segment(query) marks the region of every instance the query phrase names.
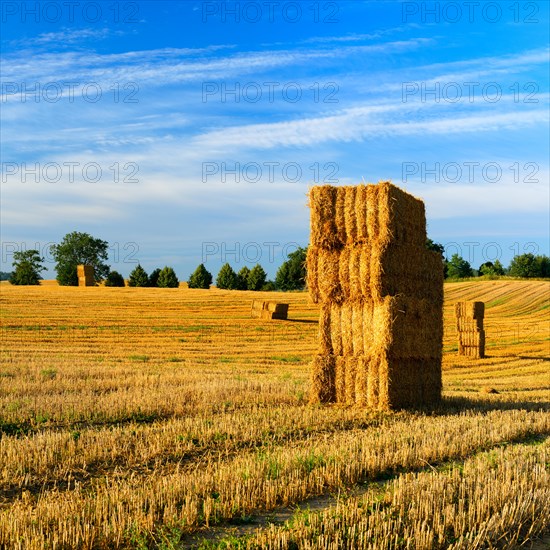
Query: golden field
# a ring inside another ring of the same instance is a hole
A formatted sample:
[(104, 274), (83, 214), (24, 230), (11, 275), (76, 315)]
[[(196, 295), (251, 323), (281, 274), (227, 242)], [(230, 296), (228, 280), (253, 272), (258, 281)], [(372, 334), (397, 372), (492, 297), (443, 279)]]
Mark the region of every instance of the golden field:
[[(257, 293), (236, 291), (144, 288), (60, 287), (48, 281), (36, 288), (0, 284), (2, 354), (0, 368), (0, 548), (320, 548), (516, 548), (546, 535), (550, 519), (550, 282), (500, 280), (445, 284), (444, 399), (437, 409), (378, 414), (354, 407), (308, 405), (309, 363), (316, 350), (318, 306), (310, 303), (306, 293)], [(452, 304), (459, 300), (482, 300), (486, 305), (487, 359), (459, 358)], [(266, 321), (249, 318), (252, 298), (290, 302), (289, 321)]]

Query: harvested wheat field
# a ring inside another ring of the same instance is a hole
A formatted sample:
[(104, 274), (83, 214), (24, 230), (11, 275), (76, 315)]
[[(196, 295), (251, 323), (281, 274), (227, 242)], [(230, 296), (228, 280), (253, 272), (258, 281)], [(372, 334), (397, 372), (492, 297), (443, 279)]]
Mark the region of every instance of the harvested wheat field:
[[(550, 510), (550, 283), (504, 280), (444, 284), (443, 401), (432, 409), (374, 413), (361, 406), (308, 405), (311, 361), (318, 348), (319, 305), (310, 303), (307, 293), (256, 293), (239, 291), (130, 288), (17, 287), (1, 284), (0, 443), (0, 548), (20, 549), (127, 548), (404, 548), (427, 549), (517, 548), (542, 539), (547, 545)], [(485, 359), (459, 356), (454, 305), (458, 301), (484, 301)], [(252, 299), (289, 303), (289, 319), (276, 321), (250, 318)]]

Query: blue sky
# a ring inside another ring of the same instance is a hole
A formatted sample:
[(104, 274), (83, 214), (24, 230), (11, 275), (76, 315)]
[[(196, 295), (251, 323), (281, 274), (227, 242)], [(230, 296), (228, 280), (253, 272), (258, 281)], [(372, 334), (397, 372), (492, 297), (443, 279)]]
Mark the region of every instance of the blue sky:
[(38, 247), (47, 260), (48, 277), (56, 276), (46, 248), (71, 231), (85, 231), (110, 242), (110, 266), (127, 277), (137, 260), (148, 270), (170, 264), (183, 281), (202, 260), (214, 276), (226, 260), (236, 268), (260, 262), (272, 277), (288, 252), (308, 242), (309, 212), (306, 206), (308, 188), (323, 181), (341, 185), (390, 179), (426, 202), (429, 236), (472, 262), (473, 267), (498, 257), (506, 265), (516, 252), (549, 253), (549, 5), (548, 1), (411, 2), (389, 1), (216, 2), (200, 1), (60, 2), (2, 2), (1, 130), (2, 148), (1, 222), (2, 270), (10, 270), (13, 250)]

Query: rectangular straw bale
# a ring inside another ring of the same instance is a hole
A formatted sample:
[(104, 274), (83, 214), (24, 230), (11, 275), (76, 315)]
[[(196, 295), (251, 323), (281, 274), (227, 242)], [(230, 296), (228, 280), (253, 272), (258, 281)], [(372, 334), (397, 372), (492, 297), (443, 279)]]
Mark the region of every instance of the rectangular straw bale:
[(346, 403), (346, 358), (342, 356), (337, 356), (339, 357), (335, 357), (335, 401), (338, 403)]
[(442, 304), (419, 299), (402, 296), (386, 296), (383, 300), (374, 305), (372, 328), (374, 333), (374, 340), (373, 347), (376, 353), (385, 352), (395, 358), (403, 359), (408, 358), (442, 358), (443, 318)]
[(95, 286), (94, 267), (91, 265), (81, 264), (77, 265), (77, 269), (78, 285), (81, 286)]
[(368, 403), (368, 374), (369, 358), (362, 355), (355, 357), (356, 363), (355, 390), (355, 403), (361, 406), (366, 406)]
[(443, 263), (440, 254), (427, 250), (424, 246), (420, 247), (405, 245), (392, 244), (379, 247), (373, 247), (371, 257), (370, 289), (374, 300), (381, 300), (388, 295), (394, 296), (400, 294), (412, 296), (433, 301), (443, 301)]
[(378, 186), (378, 233), (377, 240), (382, 244), (393, 242), (405, 243), (423, 247), (426, 242), (426, 224), (424, 202), (388, 182), (381, 182)]
[(352, 338), (353, 354), (357, 356), (364, 354), (364, 341), (363, 334), (364, 336), (363, 323), (363, 305), (361, 302), (352, 303), (351, 310), (352, 308)]
[(336, 188), (335, 218), (336, 237), (339, 244), (344, 244), (347, 242), (346, 225), (345, 219), (346, 215), (346, 197), (349, 187), (341, 186)]
[(342, 292), (343, 299), (349, 299), (351, 295), (350, 266), (350, 262), (351, 248), (347, 246), (341, 249), (339, 257), (339, 279), (340, 285)]
[(356, 200), (356, 196), (357, 188), (353, 186), (348, 186), (344, 188), (345, 190), (345, 222), (346, 244), (351, 245), (357, 242), (357, 238)]
[(426, 358), (418, 359), (414, 358), (406, 359), (397, 359), (386, 353), (374, 354), (375, 360), (378, 364), (380, 384), (377, 409), (390, 410), (433, 404), (440, 400), (442, 387), (441, 376), (441, 364), (439, 359)]
[(341, 317), (342, 351), (342, 356), (353, 355), (353, 320), (352, 316), (353, 308), (352, 304), (348, 302), (343, 302), (341, 309)]
[(310, 400), (315, 403), (331, 403), (335, 401), (335, 357), (331, 355), (318, 355), (314, 357), (312, 364), (312, 375)]
[(320, 299), (319, 286), (318, 261), (319, 263), (318, 254), (319, 248), (311, 245), (307, 249), (306, 264), (306, 283), (310, 299), (315, 303), (319, 303)]
[(330, 328), (331, 342), (334, 355), (338, 356), (343, 355), (342, 335), (341, 322), (341, 305), (335, 303), (331, 303), (326, 305), (330, 305)]
[(323, 355), (333, 355), (333, 350), (331, 332), (331, 306), (329, 302), (321, 305), (319, 317), (318, 333), (319, 343), (319, 353)]
[(360, 301), (364, 296), (362, 291), (360, 267), (361, 261), (362, 245), (357, 245), (349, 248), (349, 292), (348, 296), (350, 301)]
[(336, 206), (337, 188), (329, 185), (317, 186), (311, 188), (308, 195), (308, 204), (310, 208), (310, 246), (332, 249), (337, 248), (341, 245), (337, 235), (336, 220)]
[(356, 378), (357, 366), (356, 357), (352, 356), (346, 356), (345, 359), (345, 402), (348, 404), (354, 404), (356, 400)]
[(485, 306), (484, 302), (478, 301), (463, 301), (455, 303), (455, 314), (457, 318), (483, 320), (484, 316), (484, 312)]
[(343, 298), (342, 289), (340, 284), (339, 271), (339, 265), (340, 251), (335, 249), (330, 250), (322, 248), (318, 250), (318, 257), (317, 276), (320, 300), (325, 301), (330, 301), (341, 302)]

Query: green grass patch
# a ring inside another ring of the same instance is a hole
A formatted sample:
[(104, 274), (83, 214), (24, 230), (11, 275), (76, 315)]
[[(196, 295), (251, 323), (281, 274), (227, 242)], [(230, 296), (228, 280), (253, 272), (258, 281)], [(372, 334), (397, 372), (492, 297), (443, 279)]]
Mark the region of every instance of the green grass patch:
[(272, 356), (268, 358), (274, 361), (278, 361), (288, 363), (298, 363), (302, 361), (300, 357), (293, 355), (289, 356)]

